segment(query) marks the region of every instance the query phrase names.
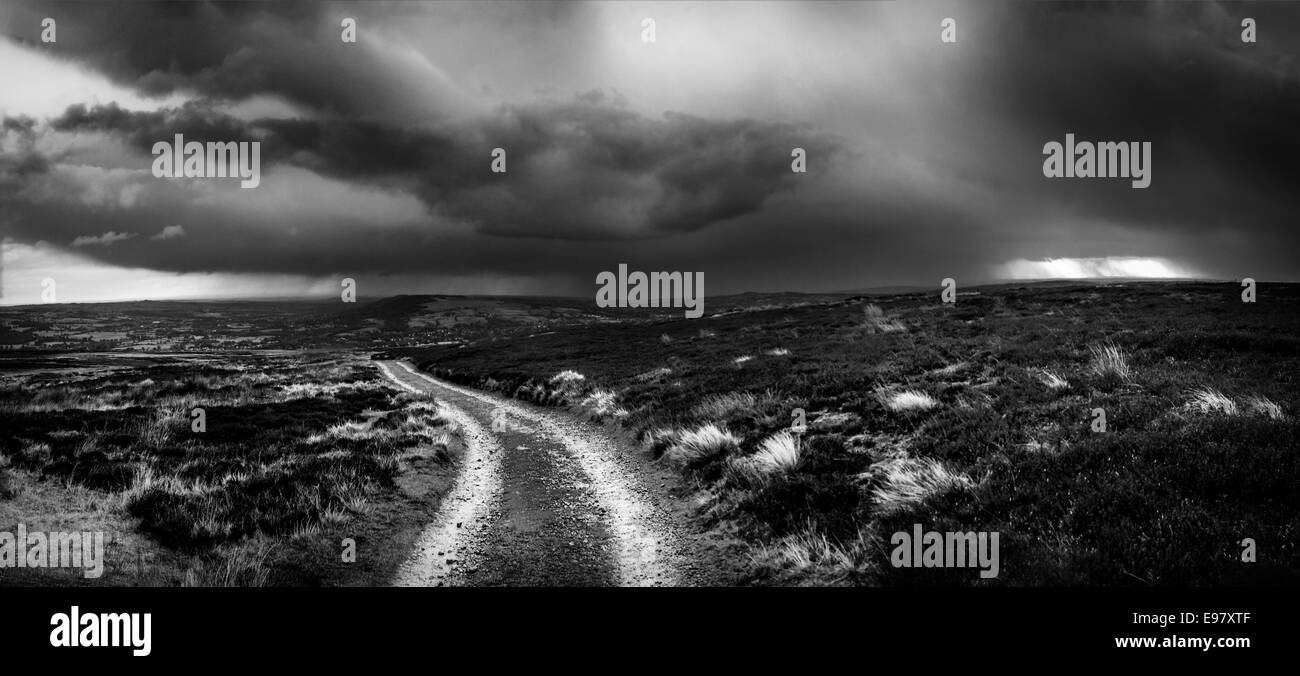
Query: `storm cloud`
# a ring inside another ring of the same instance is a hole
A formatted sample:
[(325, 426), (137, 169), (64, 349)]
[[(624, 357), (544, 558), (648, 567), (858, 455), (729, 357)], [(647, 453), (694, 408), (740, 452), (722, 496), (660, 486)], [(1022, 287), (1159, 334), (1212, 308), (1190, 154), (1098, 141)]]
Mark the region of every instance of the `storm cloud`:
[[(1008, 263), (1093, 274), (1150, 269), (1150, 259), (1197, 276), (1294, 279), (1296, 157), (1300, 155), (1300, 67), (1295, 50), (1300, 13), (1283, 3), (364, 3), (15, 3), (0, 9), (7, 83), (0, 97), (0, 221), (15, 243), (49, 242), (113, 266), (168, 271), (429, 277), (428, 293), (448, 274), (547, 281), (535, 293), (587, 293), (594, 273), (620, 264), (709, 271), (713, 291), (841, 289), (1005, 277)], [(152, 177), (150, 147), (177, 134), (193, 141), (260, 141), (263, 185), (245, 192), (229, 181)], [(1125, 181), (1044, 178), (1042, 147), (1071, 133), (1082, 140), (1151, 142), (1152, 186), (1134, 191)], [(112, 96), (60, 90), (56, 100), (43, 92), (99, 77)], [(58, 43), (40, 43), (40, 18), (58, 18)], [(342, 17), (358, 19), (358, 43), (338, 39)], [(940, 20), (958, 20), (957, 43), (939, 41)], [(1241, 20), (1248, 15), (1258, 24), (1258, 42), (1241, 42)], [(658, 20), (657, 43), (641, 42), (641, 18)], [(808, 173), (791, 172), (792, 149), (805, 149)], [(490, 170), (495, 148), (506, 150), (506, 173)], [(1069, 258), (1077, 263), (1053, 266), (1034, 262)]]

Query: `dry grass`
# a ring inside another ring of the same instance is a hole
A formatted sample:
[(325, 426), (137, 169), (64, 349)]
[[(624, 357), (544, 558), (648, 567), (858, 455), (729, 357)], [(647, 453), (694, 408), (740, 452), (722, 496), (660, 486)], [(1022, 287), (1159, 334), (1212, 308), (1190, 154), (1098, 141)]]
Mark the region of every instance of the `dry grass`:
[(1238, 405), (1231, 399), (1217, 390), (1207, 387), (1202, 387), (1191, 392), (1189, 400), (1185, 405), (1187, 409), (1201, 413), (1214, 413), (1231, 416), (1237, 416), (1240, 412)]
[(321, 534), (322, 530), (321, 523), (319, 521), (310, 523), (306, 522), (298, 524), (289, 535), (291, 540), (298, 540), (315, 538)]
[(259, 587), (266, 586), (269, 576), (268, 558), (273, 550), (273, 545), (265, 539), (257, 539), (251, 541), (231, 546), (219, 548), (213, 557), (201, 559), (185, 572), (184, 587)]
[(667, 367), (660, 367), (637, 375), (635, 378), (638, 382), (647, 383), (656, 382), (662, 378), (672, 374), (672, 369)]
[(665, 453), (663, 457), (671, 464), (681, 467), (691, 466), (720, 455), (726, 455), (738, 451), (741, 440), (730, 432), (710, 422), (693, 430), (680, 433), (675, 442)]
[(877, 392), (877, 398), (885, 408), (893, 412), (927, 411), (938, 406), (939, 402), (929, 395), (918, 390), (890, 391), (882, 390)]
[(874, 464), (869, 472), (881, 481), (872, 493), (879, 513), (887, 515), (922, 502), (929, 497), (953, 490), (968, 490), (974, 487), (974, 483), (968, 476), (948, 469), (943, 463), (931, 459), (897, 458)]
[(660, 456), (676, 442), (680, 436), (680, 431), (672, 428), (653, 428), (645, 432), (642, 438), (642, 445), (656, 457)]
[(960, 361), (926, 372), (930, 375), (945, 377), (950, 377), (954, 376), (963, 370), (970, 367), (970, 363), (965, 361)]
[(1262, 396), (1253, 396), (1247, 399), (1246, 407), (1252, 414), (1267, 417), (1276, 420), (1285, 420), (1286, 416), (1280, 405)]
[(833, 541), (810, 525), (798, 532), (782, 538), (775, 543), (757, 548), (751, 557), (756, 567), (778, 577), (798, 579), (807, 583), (826, 585), (856, 582), (875, 568), (873, 536), (867, 530), (859, 530), (857, 536), (846, 542)]
[(902, 323), (886, 316), (884, 312), (878, 305), (869, 304), (864, 307), (864, 321), (858, 326), (869, 334), (902, 332), (907, 330)]
[(1093, 374), (1102, 378), (1113, 378), (1126, 382), (1132, 379), (1134, 373), (1122, 348), (1112, 343), (1108, 342), (1103, 344), (1096, 344), (1089, 346), (1091, 357), (1090, 369)]
[(789, 471), (797, 465), (800, 457), (800, 450), (797, 438), (790, 431), (783, 431), (769, 437), (763, 441), (758, 452), (749, 457), (754, 467), (765, 474), (770, 474)]
[(765, 439), (754, 454), (742, 457), (733, 457), (728, 460), (725, 473), (729, 480), (740, 486), (759, 487), (767, 483), (772, 478), (793, 471), (798, 464), (800, 457), (800, 449), (798, 440), (790, 431), (781, 431)]
[[(359, 389), (381, 389), (384, 385), (377, 383), (325, 383), (311, 382), (309, 383), (294, 383), (283, 386), (280, 391), (281, 396), (274, 398), (282, 400), (297, 398), (313, 398), (325, 396), (332, 396), (346, 390)], [(244, 405), (255, 399), (250, 395), (244, 394), (236, 397), (231, 403), (238, 405)], [(248, 384), (241, 381), (240, 385)]]
[(690, 409), (692, 417), (699, 419), (724, 419), (737, 412), (746, 413), (752, 412), (756, 407), (759, 401), (754, 394), (739, 392), (732, 392), (724, 394), (710, 395)]
[(320, 513), (320, 521), (323, 526), (335, 526), (342, 525), (351, 519), (350, 515), (347, 509), (342, 506), (331, 506)]
[(607, 417), (622, 418), (628, 416), (628, 411), (617, 404), (617, 397), (613, 392), (606, 390), (596, 390), (585, 397), (579, 405), (588, 411), (589, 415), (598, 419)]
[(1071, 386), (1068, 381), (1053, 371), (1047, 369), (1043, 369), (1038, 372), (1039, 380), (1047, 387), (1052, 390), (1060, 390), (1067, 389)]
[(184, 412), (178, 409), (167, 407), (155, 408), (150, 417), (141, 419), (135, 428), (135, 436), (141, 441), (152, 448), (159, 448), (170, 441), (174, 430), (184, 419)]
[(307, 437), (306, 441), (310, 444), (318, 444), (331, 442), (337, 440), (357, 441), (383, 439), (394, 436), (394, 430), (376, 429), (371, 422), (348, 421), (328, 427), (324, 433), (313, 434)]
[(587, 379), (584, 375), (573, 370), (566, 369), (558, 373), (551, 378), (549, 382), (556, 385), (565, 385), (582, 382)]
[(1258, 395), (1253, 395), (1243, 400), (1238, 401), (1213, 388), (1201, 387), (1190, 392), (1188, 401), (1184, 405), (1184, 410), (1205, 414), (1213, 414), (1229, 416), (1249, 415), (1269, 418), (1275, 420), (1285, 420), (1286, 417), (1280, 405), (1265, 397)]

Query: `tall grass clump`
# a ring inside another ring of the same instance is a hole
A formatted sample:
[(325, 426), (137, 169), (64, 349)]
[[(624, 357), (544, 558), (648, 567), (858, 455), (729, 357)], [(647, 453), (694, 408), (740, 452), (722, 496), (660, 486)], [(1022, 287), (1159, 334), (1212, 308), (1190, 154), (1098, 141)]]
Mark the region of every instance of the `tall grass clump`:
[(875, 570), (873, 536), (868, 530), (860, 529), (854, 537), (845, 542), (833, 541), (811, 525), (784, 537), (773, 544), (758, 547), (751, 556), (756, 568), (780, 578), (799, 580), (806, 584), (828, 585), (860, 583)]
[(763, 441), (758, 452), (751, 456), (750, 460), (755, 468), (765, 474), (771, 474), (789, 471), (797, 465), (800, 457), (800, 450), (797, 438), (790, 431), (782, 431), (769, 437)]
[(929, 395), (918, 390), (891, 391), (881, 390), (877, 392), (877, 398), (885, 408), (892, 412), (927, 411), (938, 406), (939, 402)]
[(606, 390), (595, 390), (583, 399), (580, 404), (588, 413), (590, 417), (599, 420), (607, 417), (622, 418), (628, 416), (628, 410), (618, 405), (617, 397), (613, 392)]
[(1090, 369), (1093, 374), (1101, 378), (1127, 382), (1131, 380), (1134, 374), (1129, 362), (1128, 357), (1120, 346), (1108, 342), (1103, 344), (1096, 344), (1089, 346), (1091, 357)]
[(880, 514), (888, 515), (920, 503), (932, 496), (956, 490), (968, 490), (974, 487), (974, 483), (968, 476), (951, 470), (941, 462), (926, 458), (895, 458), (872, 465), (871, 473), (880, 479), (873, 493), (873, 499)]
[(730, 458), (724, 472), (728, 479), (738, 485), (752, 487), (761, 486), (772, 478), (789, 472), (797, 466), (800, 458), (800, 449), (797, 438), (790, 431), (783, 431), (770, 436), (761, 443), (759, 450), (750, 456)]
[(268, 559), (273, 549), (273, 545), (264, 539), (255, 539), (249, 542), (219, 548), (211, 555), (198, 560), (186, 573), (182, 586), (189, 587), (262, 587), (267, 585), (270, 574)]
[(1277, 420), (1285, 420), (1286, 416), (1282, 410), (1281, 406), (1265, 397), (1261, 396), (1253, 396), (1247, 399), (1246, 406), (1248, 411), (1253, 414), (1262, 416)]
[(711, 423), (680, 433), (673, 445), (662, 456), (672, 465), (679, 467), (697, 466), (713, 458), (730, 454), (736, 452), (739, 448), (741, 440), (730, 432)]
[(1200, 413), (1206, 414), (1215, 413), (1230, 416), (1235, 416), (1239, 414), (1240, 410), (1236, 402), (1216, 389), (1208, 387), (1201, 387), (1191, 392), (1185, 408)]

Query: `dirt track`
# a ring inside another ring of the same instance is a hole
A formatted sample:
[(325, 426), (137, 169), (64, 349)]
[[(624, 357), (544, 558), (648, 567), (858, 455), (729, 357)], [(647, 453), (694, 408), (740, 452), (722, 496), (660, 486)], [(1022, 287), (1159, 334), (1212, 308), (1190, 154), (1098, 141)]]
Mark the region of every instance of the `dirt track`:
[(701, 555), (703, 537), (686, 527), (680, 505), (663, 490), (664, 476), (597, 428), (571, 419), (567, 415), (439, 381), (399, 361), (379, 361), (379, 369), (405, 390), (432, 394), (444, 415), (461, 425), (467, 446), (463, 470), (437, 517), (424, 531), (416, 550), (393, 582), (398, 585), (543, 586), (671, 586), (715, 583)]

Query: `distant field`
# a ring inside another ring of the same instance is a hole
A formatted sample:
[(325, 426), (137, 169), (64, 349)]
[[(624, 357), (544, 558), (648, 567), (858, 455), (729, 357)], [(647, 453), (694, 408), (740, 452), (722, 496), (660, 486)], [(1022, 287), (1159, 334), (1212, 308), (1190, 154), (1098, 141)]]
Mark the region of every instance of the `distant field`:
[[(90, 583), (120, 585), (384, 584), (445, 491), (459, 446), (455, 428), (436, 416), (432, 404), (391, 388), (368, 362), (346, 355), (139, 356), (55, 354), (0, 361), (6, 379), (0, 394), (0, 531), (13, 532), (19, 522), (29, 529), (105, 531), (110, 544), (104, 577)], [(40, 569), (0, 569), (0, 584), (85, 584), (78, 571)], [(358, 565), (341, 565), (342, 538), (356, 540)], [(192, 410), (202, 407), (207, 429), (193, 430)]]
[(238, 350), (346, 350), (418, 345), (489, 337), (504, 333), (531, 332), (558, 325), (574, 325), (611, 320), (610, 316), (585, 299), (436, 296), (400, 296), (346, 303), (339, 300), (293, 301), (160, 301), (58, 304), (0, 307), (0, 350), (127, 351), (155, 353), (206, 352), (215, 356)]
[[(1300, 287), (1265, 285), (1256, 304), (1242, 304), (1236, 284), (1142, 284), (988, 289), (943, 306), (935, 293), (732, 307), (722, 316), (691, 320), (609, 322), (452, 346), (391, 350), (443, 378), (545, 404), (570, 406), (629, 429), (656, 455), (681, 470), (685, 488), (699, 498), (701, 519), (740, 531), (754, 546), (757, 582), (881, 584), (977, 584), (970, 570), (899, 570), (888, 565), (889, 535), (919, 522), (939, 531), (1000, 531), (1003, 573), (989, 585), (1167, 585), (1296, 584), (1300, 579), (1300, 397)], [(795, 409), (804, 409), (809, 427), (797, 446), (785, 435)], [(1242, 564), (1240, 542), (1247, 537), (1259, 543), (1259, 563)], [(1104, 411), (1106, 431), (1094, 431), (1095, 409)]]

